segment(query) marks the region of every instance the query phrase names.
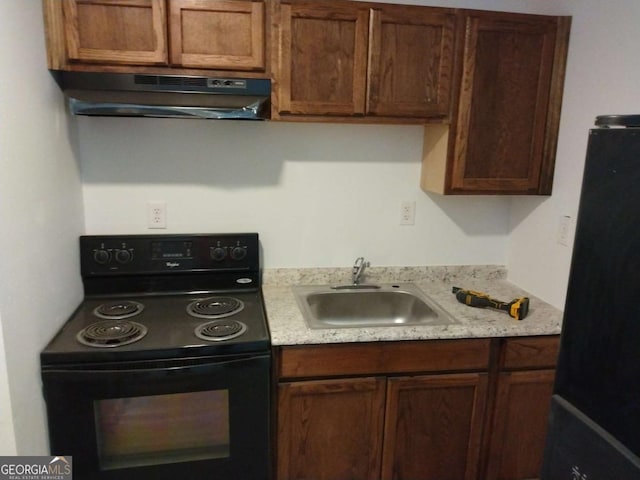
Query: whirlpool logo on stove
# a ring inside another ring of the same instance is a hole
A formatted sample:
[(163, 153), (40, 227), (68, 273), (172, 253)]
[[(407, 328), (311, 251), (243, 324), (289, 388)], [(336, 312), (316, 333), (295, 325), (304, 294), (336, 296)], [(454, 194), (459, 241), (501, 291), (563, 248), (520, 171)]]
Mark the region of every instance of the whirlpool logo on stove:
[(72, 480), (72, 456), (20, 456), (8, 457), (4, 456), (0, 458), (0, 480)]
[(180, 263), (179, 262), (175, 262), (169, 261), (165, 263), (166, 267), (171, 268), (175, 268), (180, 267)]

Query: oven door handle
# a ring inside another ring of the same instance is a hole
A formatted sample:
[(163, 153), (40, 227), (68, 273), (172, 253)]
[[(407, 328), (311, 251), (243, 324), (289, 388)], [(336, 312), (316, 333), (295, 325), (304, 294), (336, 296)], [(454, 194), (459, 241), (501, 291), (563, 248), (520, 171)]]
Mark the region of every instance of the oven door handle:
[(248, 357), (244, 357), (214, 361), (204, 361), (201, 363), (183, 364), (158, 366), (148, 363), (137, 368), (118, 368), (102, 369), (88, 368), (82, 365), (57, 368), (43, 368), (42, 375), (49, 378), (60, 376), (79, 381), (96, 379), (98, 377), (107, 375), (112, 376), (118, 376), (158, 374), (165, 374), (169, 373), (173, 374), (183, 372), (195, 375), (205, 374), (209, 371), (219, 370), (220, 368), (231, 367), (242, 364), (244, 367), (248, 364), (255, 363), (264, 362), (268, 365), (270, 361), (270, 354)]

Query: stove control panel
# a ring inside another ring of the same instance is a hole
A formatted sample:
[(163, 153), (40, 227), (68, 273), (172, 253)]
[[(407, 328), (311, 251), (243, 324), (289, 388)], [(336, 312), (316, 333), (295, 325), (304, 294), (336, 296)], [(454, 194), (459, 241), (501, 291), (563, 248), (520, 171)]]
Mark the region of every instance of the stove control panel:
[(257, 232), (236, 234), (153, 235), (80, 236), (81, 263), (83, 277), (118, 274), (127, 275), (179, 272), (226, 272), (259, 271), (259, 244)]

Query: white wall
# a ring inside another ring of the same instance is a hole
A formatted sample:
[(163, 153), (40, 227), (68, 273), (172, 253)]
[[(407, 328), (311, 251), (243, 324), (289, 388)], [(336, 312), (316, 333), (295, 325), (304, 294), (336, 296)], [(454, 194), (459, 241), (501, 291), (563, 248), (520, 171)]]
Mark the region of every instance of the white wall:
[[(347, 266), (360, 254), (369, 258), (373, 265), (479, 264), (504, 264), (508, 229), (508, 198), (460, 199), (426, 195), (419, 189), (422, 127), (394, 126), (220, 122), (150, 119), (78, 118), (87, 233), (143, 233), (147, 231), (146, 203), (149, 199), (167, 201), (169, 232), (196, 232), (259, 231), (264, 248), (266, 267)], [(416, 201), (416, 225), (400, 226), (400, 203), (404, 200)]]
[(0, 2), (0, 43), (1, 47), (0, 104), (0, 295), (1, 330), (0, 343), (0, 455), (48, 455), (45, 417), (39, 370), (39, 352), (81, 300), (77, 239), (83, 228), (83, 214), (79, 170), (71, 144), (73, 133), (69, 131), (60, 93), (46, 70), (41, 4), (40, 0), (25, 0), (18, 2)]
[(573, 17), (562, 115), (554, 181), (553, 195), (545, 200), (533, 198), (518, 198), (513, 200), (511, 215), (511, 231), (508, 254), (509, 279), (560, 308), (564, 308), (564, 303), (572, 249), (556, 243), (560, 216), (569, 214), (575, 219), (577, 213), (588, 134), (596, 115), (640, 113), (640, 57), (638, 53), (640, 10), (640, 3), (636, 0), (619, 0), (615, 2), (604, 2), (596, 0), (566, 0), (561, 2)]
[[(4, 345), (4, 341), (2, 328), (0, 328), (0, 447), (0, 455), (16, 455), (17, 451), (14, 424), (13, 419), (11, 398), (9, 388), (9, 382), (7, 364), (5, 360), (6, 356)], [(0, 316), (0, 327), (2, 327), (2, 320)]]

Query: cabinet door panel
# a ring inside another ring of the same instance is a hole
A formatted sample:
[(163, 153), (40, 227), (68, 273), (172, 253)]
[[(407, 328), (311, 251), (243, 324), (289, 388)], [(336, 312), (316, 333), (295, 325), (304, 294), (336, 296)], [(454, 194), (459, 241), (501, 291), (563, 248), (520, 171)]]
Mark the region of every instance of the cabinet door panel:
[(167, 63), (166, 44), (166, 21), (164, 0), (71, 0), (63, 2), (64, 23), (68, 58), (73, 61), (92, 62), (110, 64), (134, 64), (138, 65)]
[(394, 378), (388, 380), (387, 403), (385, 422), (385, 444), (383, 454), (382, 479), (429, 480), (476, 480), (487, 386), (487, 374), (453, 374), (444, 375)]
[(499, 377), (497, 394), (490, 447), (489, 461), (487, 478), (497, 480), (521, 480), (539, 477), (542, 463), (549, 411), (555, 373), (554, 370), (502, 373)]
[(456, 17), (454, 13), (448, 13), (424, 7), (414, 8), (402, 6), (371, 11), (369, 70), (369, 85), (367, 113), (392, 116), (414, 116), (419, 117), (448, 116), (449, 112), (453, 77)]
[(279, 384), (278, 426), (278, 479), (283, 480), (307, 479), (320, 480), (373, 480), (379, 478), (384, 404), (385, 398), (385, 381), (382, 377), (356, 379), (312, 381)]
[(264, 30), (265, 20), (265, 6), (263, 2), (235, 0), (171, 0), (170, 4), (171, 64), (187, 67), (244, 70), (259, 70), (265, 68), (265, 34)]
[(367, 29), (368, 11), (355, 3), (335, 5), (328, 3), (306, 3), (282, 4), (280, 10), (280, 20), (278, 71), (278, 101), (280, 113), (316, 115), (363, 115), (365, 108), (366, 67), (368, 33)]
[(472, 191), (537, 193), (539, 184), (544, 150), (556, 38), (557, 22), (552, 19), (542, 19), (520, 16), (509, 19), (499, 16), (472, 16), (468, 18), (455, 154), (451, 188)]

